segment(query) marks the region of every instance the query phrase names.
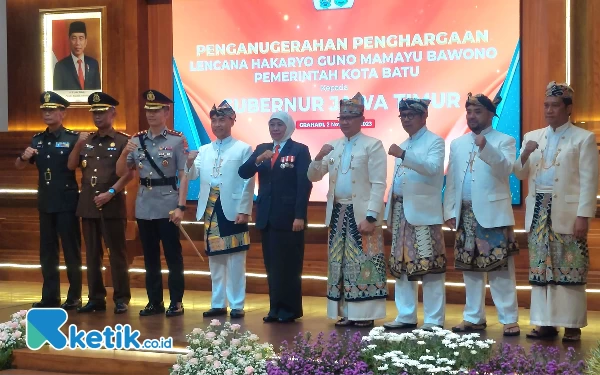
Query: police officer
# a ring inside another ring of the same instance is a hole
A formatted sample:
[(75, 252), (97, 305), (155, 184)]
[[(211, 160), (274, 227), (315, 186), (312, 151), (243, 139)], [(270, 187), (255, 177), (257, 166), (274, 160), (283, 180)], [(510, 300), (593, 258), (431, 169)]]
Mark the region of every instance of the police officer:
[[(23, 169), (29, 164), (36, 164), (39, 173), (38, 188), (38, 204), (40, 228), (40, 260), (43, 278), (42, 300), (33, 304), (33, 308), (60, 307), (66, 310), (71, 310), (81, 306), (82, 273), (81, 266), (81, 240), (79, 222), (75, 214), (79, 195), (75, 172), (68, 169), (67, 160), (78, 138), (78, 133), (65, 128), (62, 124), (69, 102), (54, 92), (43, 92), (40, 97), (43, 122), (48, 126), (46, 130), (33, 136), (31, 145), (17, 158), (15, 165), (17, 169)], [(59, 235), (62, 246), (70, 285), (66, 300), (61, 306), (59, 260)]]
[[(150, 90), (143, 93), (143, 97), (146, 101), (145, 107), (149, 130), (136, 133), (128, 143), (117, 164), (117, 174), (122, 177), (131, 169), (137, 169), (140, 179), (136, 202), (136, 217), (143, 249), (146, 272), (146, 286), (149, 302), (145, 308), (139, 312), (141, 316), (146, 316), (164, 313), (162, 278), (160, 258), (160, 243), (162, 242), (165, 257), (169, 271), (168, 282), (170, 297), (170, 305), (166, 312), (167, 317), (182, 315), (184, 311), (182, 301), (184, 290), (184, 282), (182, 248), (180, 241), (179, 225), (184, 215), (187, 191), (187, 177), (184, 172), (188, 151), (187, 141), (182, 133), (167, 129), (166, 124), (170, 111), (171, 99), (156, 90)], [(176, 184), (179, 176), (180, 188)]]
[(81, 191), (76, 214), (82, 218), (83, 235), (86, 246), (87, 275), (89, 294), (89, 302), (83, 307), (79, 308), (77, 312), (84, 313), (106, 310), (106, 295), (101, 268), (104, 255), (102, 244), (102, 237), (109, 254), (113, 287), (114, 312), (118, 315), (127, 311), (131, 296), (128, 272), (126, 245), (126, 199), (123, 191), (127, 184), (133, 177), (133, 170), (119, 178), (116, 173), (116, 162), (128, 143), (129, 136), (114, 129), (113, 125), (116, 114), (116, 108), (119, 104), (117, 100), (102, 92), (95, 92), (88, 97), (88, 102), (91, 106), (92, 118), (99, 131), (91, 133), (80, 133), (79, 138), (69, 158), (68, 169), (75, 170), (80, 164), (82, 172)]

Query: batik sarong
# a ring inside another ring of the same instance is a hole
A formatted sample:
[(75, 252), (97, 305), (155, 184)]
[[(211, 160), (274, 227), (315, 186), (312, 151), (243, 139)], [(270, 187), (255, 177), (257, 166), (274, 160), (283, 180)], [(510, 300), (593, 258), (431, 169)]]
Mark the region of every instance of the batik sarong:
[(375, 299), (386, 298), (387, 294), (386, 275), (386, 267), (384, 255), (383, 236), (382, 228), (378, 226), (373, 234), (366, 236), (362, 236), (357, 228), (352, 205), (335, 203), (332, 212), (331, 223), (329, 229), (328, 256), (328, 287), (327, 296), (330, 300), (339, 301), (343, 295), (345, 302), (356, 302)]
[(560, 285), (586, 285), (589, 266), (589, 253), (586, 239), (580, 240), (569, 234), (560, 234), (553, 231), (551, 217), (552, 193), (537, 193), (532, 224), (528, 237), (528, 243), (530, 262), (529, 282), (533, 285), (544, 286), (549, 284)]
[(250, 245), (250, 240), (248, 224), (236, 224), (235, 222), (227, 220), (223, 212), (220, 197), (220, 191), (218, 187), (211, 187), (206, 209), (204, 213), (204, 226), (205, 232), (204, 239), (206, 255), (210, 256), (233, 253), (248, 250)]
[(455, 265), (456, 269), (471, 271), (488, 272), (496, 270), (504, 270), (508, 268), (508, 257), (518, 253), (519, 251), (512, 226), (508, 226), (493, 228), (484, 228), (476, 220), (472, 207), (472, 202), (468, 201), (462, 201), (461, 216), (459, 225), (456, 232), (455, 251)]
[(405, 216), (402, 197), (394, 197), (394, 201), (392, 211), (392, 239), (391, 254), (389, 262), (390, 272), (395, 277), (399, 279), (404, 272), (409, 281), (420, 281), (423, 275), (431, 273), (445, 273), (446, 267), (445, 244), (443, 234), (442, 225), (416, 226), (408, 223)]

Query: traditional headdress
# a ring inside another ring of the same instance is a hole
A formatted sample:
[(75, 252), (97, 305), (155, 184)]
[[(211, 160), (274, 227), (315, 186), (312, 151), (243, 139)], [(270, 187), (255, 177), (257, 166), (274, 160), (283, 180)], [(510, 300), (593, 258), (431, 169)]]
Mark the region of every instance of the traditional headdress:
[(213, 106), (209, 114), (210, 118), (214, 116), (219, 117), (229, 117), (233, 119), (237, 118), (236, 117), (236, 113), (230, 105), (225, 99), (218, 107), (213, 104)]
[(339, 118), (350, 117), (356, 117), (364, 115), (364, 98), (359, 91), (353, 98), (349, 99), (344, 99), (340, 100), (340, 114)]
[(501, 96), (497, 96), (493, 101), (486, 96), (482, 94), (478, 94), (474, 95), (469, 92), (465, 105), (465, 109), (472, 105), (475, 106), (480, 106), (485, 108), (496, 116), (497, 116), (496, 111), (497, 106), (502, 100)]
[(431, 101), (432, 100), (426, 99), (419, 99), (409, 98), (405, 99), (403, 98), (399, 104), (399, 111), (401, 112), (404, 110), (413, 110), (423, 114), (428, 112), (428, 107)]

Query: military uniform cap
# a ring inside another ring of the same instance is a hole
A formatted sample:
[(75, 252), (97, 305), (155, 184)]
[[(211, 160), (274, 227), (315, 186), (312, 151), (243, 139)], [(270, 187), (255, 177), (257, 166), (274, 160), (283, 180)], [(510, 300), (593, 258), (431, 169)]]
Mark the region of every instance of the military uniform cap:
[(70, 24), (69, 29), (69, 35), (73, 34), (74, 33), (83, 33), (87, 36), (86, 24), (84, 22), (80, 21), (75, 21)]
[(170, 104), (174, 102), (165, 95), (155, 90), (146, 90), (142, 95), (146, 103), (144, 109), (155, 110), (161, 109), (164, 107), (170, 107)]
[(235, 120), (236, 114), (234, 110), (229, 103), (225, 100), (217, 107), (214, 103), (209, 115), (212, 119), (213, 116), (220, 117), (229, 117)]
[(70, 103), (66, 99), (54, 92), (50, 91), (46, 91), (40, 95), (40, 102), (41, 104), (40, 109), (54, 109), (61, 108), (63, 109), (69, 107)]
[(108, 94), (101, 92), (93, 92), (88, 98), (88, 102), (91, 106), (90, 112), (95, 112), (106, 111), (111, 108), (113, 108), (119, 105), (119, 102)]

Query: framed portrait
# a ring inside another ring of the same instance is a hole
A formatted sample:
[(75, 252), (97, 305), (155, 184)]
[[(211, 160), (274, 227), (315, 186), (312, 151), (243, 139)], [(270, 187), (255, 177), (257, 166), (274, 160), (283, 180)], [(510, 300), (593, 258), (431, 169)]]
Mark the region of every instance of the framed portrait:
[(74, 105), (87, 106), (87, 98), (92, 92), (103, 90), (103, 70), (104, 66), (103, 49), (104, 22), (105, 7), (88, 8), (46, 9), (40, 10), (40, 15), (42, 30), (42, 91), (55, 91)]

